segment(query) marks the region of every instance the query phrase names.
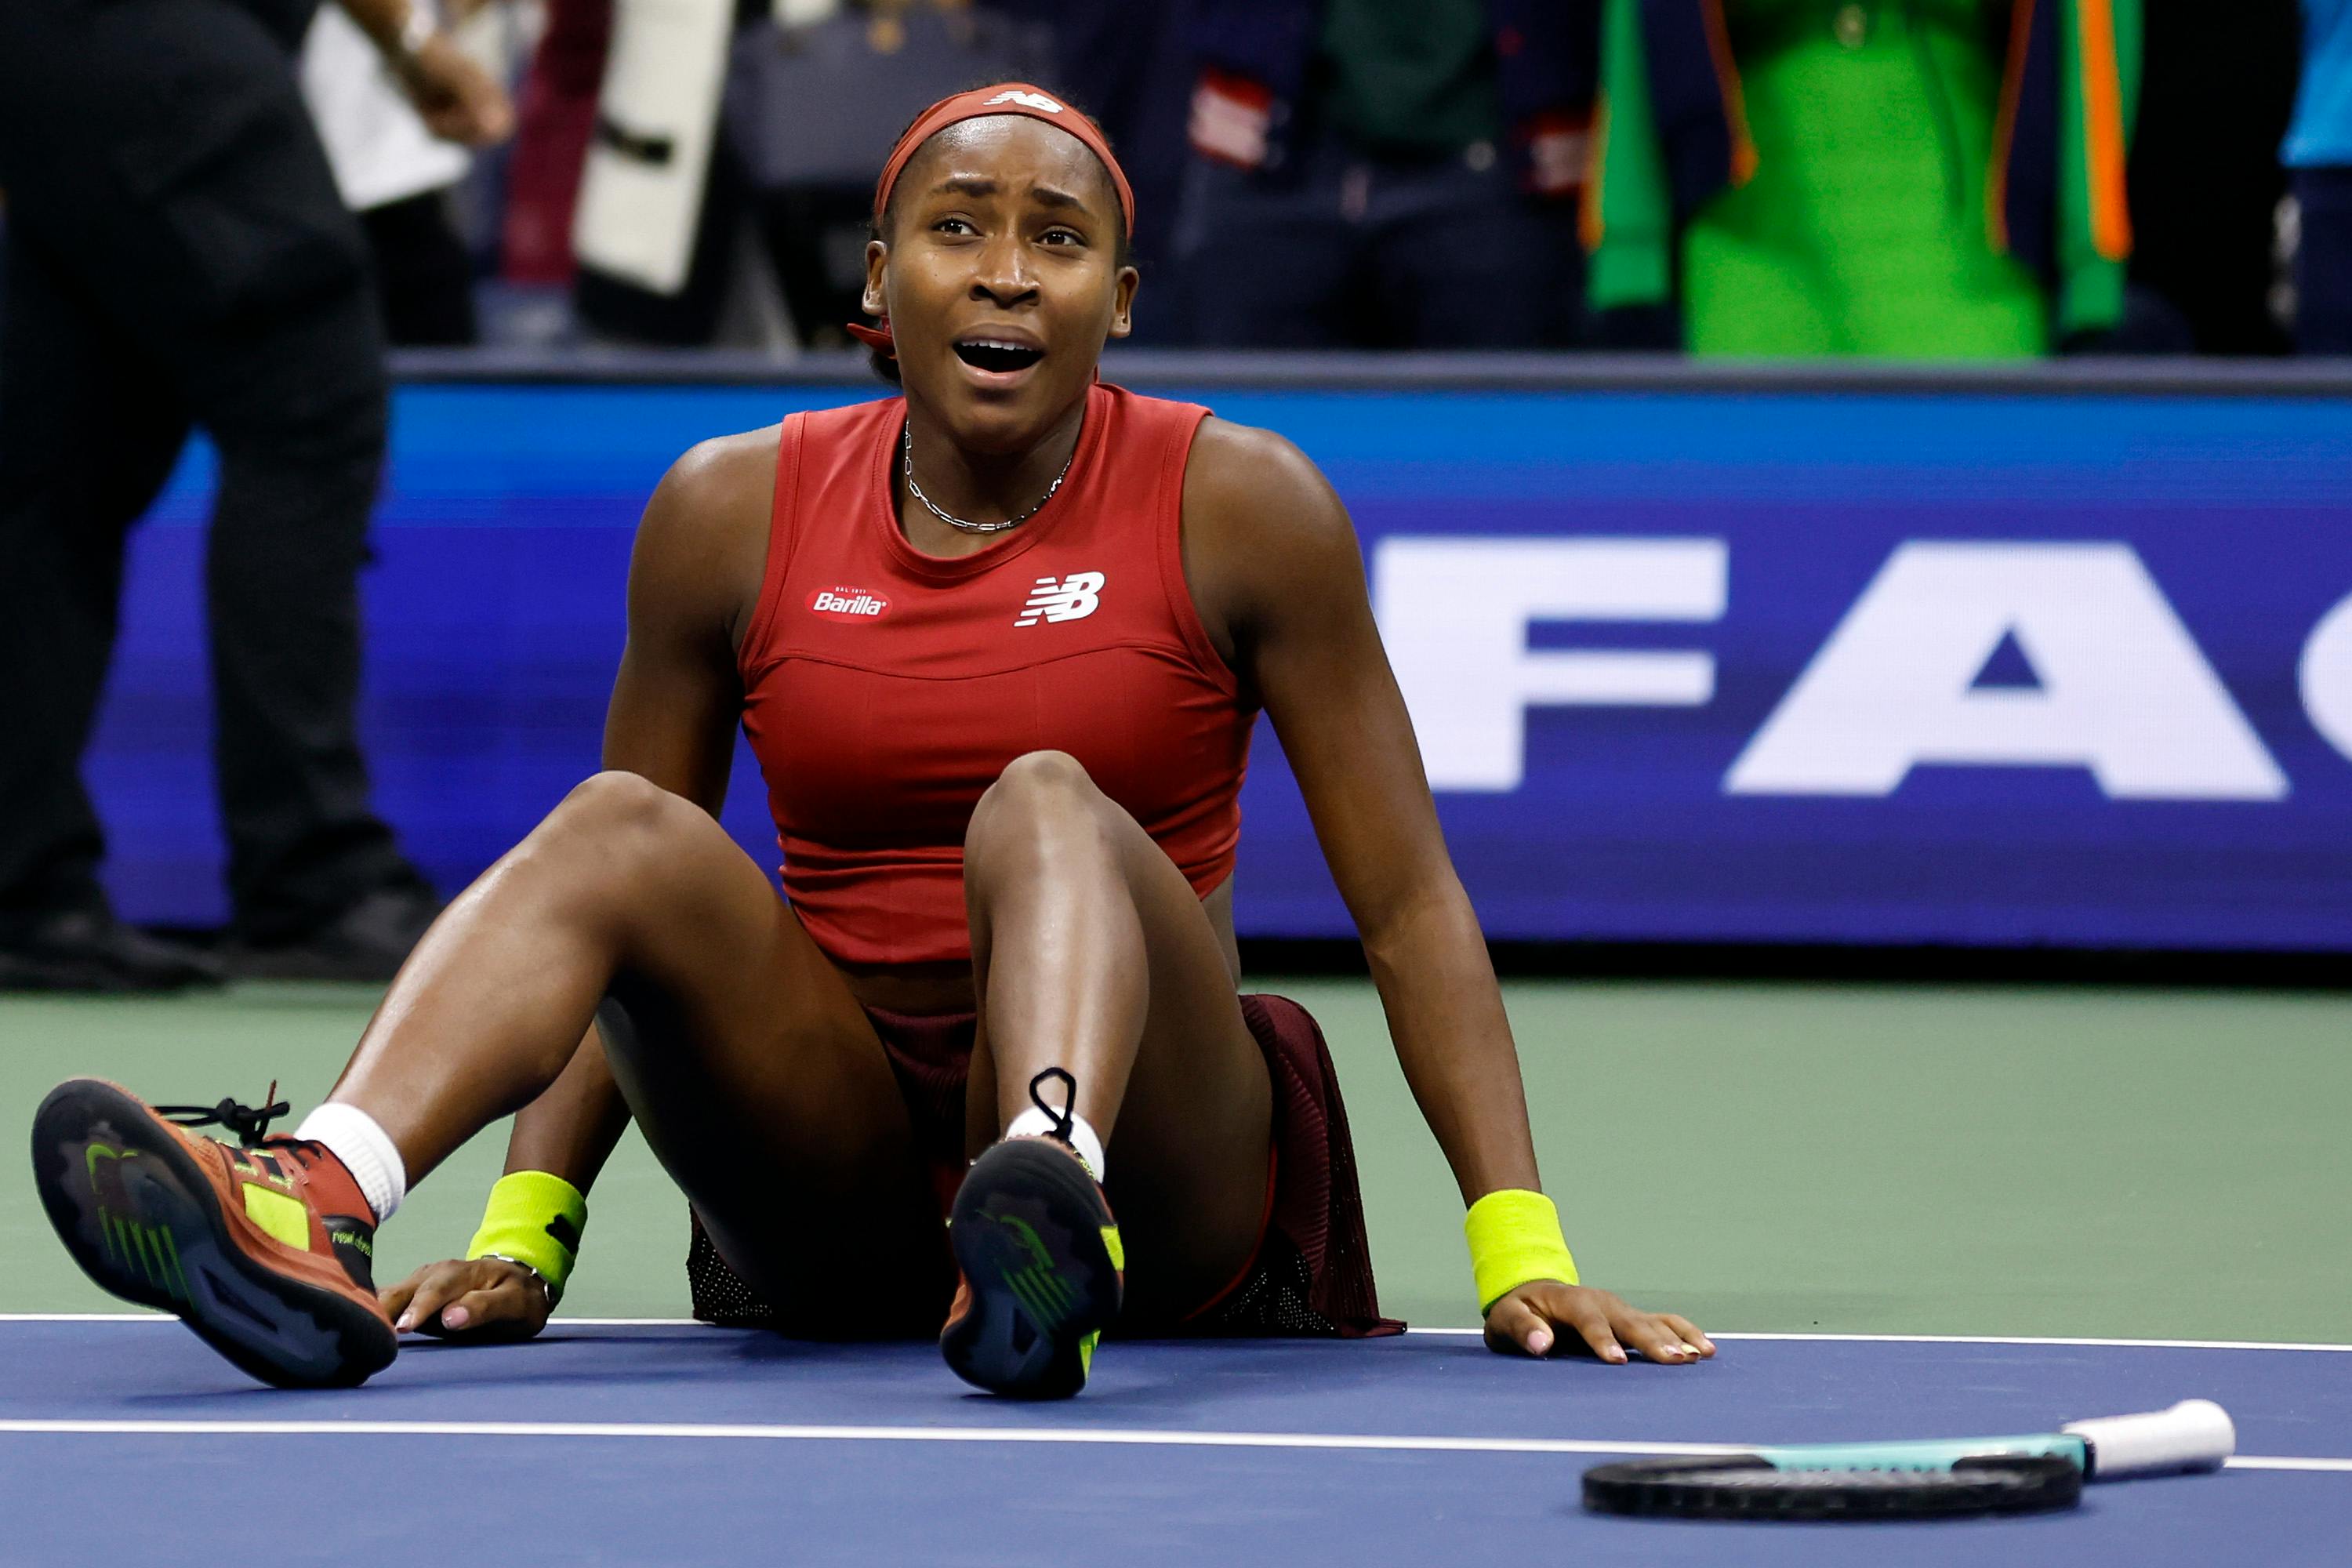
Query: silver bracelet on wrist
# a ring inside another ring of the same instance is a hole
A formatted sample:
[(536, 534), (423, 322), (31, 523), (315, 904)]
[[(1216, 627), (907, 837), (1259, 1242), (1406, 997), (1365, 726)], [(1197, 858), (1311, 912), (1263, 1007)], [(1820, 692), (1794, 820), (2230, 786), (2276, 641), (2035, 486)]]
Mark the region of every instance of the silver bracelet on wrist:
[(555, 1301), (551, 1282), (533, 1266), (525, 1260), (507, 1255), (491, 1252), (480, 1254), (480, 1258), (508, 1262), (524, 1269), (541, 1286), (548, 1308), (551, 1313)]

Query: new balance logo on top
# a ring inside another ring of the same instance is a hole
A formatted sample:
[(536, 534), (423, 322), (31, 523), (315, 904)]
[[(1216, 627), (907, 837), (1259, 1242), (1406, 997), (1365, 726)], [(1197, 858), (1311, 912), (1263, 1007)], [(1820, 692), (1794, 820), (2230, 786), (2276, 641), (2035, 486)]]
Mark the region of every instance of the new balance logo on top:
[(1106, 578), (1101, 572), (1079, 572), (1060, 579), (1049, 576), (1038, 577), (1015, 626), (1034, 626), (1040, 621), (1059, 622), (1086, 617), (1096, 611)]
[(1063, 111), (1064, 106), (1045, 96), (1016, 89), (1009, 89), (995, 95), (986, 101), (983, 108), (1007, 102), (1014, 102), (1044, 112), (1058, 114)]
[(860, 620), (878, 617), (885, 614), (890, 605), (887, 598), (854, 586), (836, 585), (817, 591), (810, 596), (809, 606), (812, 611), (837, 619)]

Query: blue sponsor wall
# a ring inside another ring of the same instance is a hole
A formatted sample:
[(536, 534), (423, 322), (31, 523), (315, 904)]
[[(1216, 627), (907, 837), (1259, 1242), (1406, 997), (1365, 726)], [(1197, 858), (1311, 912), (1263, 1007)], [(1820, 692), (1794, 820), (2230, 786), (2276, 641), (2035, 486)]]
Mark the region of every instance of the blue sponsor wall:
[[(2352, 937), (2352, 400), (2294, 396), (1715, 390), (1193, 391), (1226, 416), (1283, 431), (1324, 466), (1356, 516), (1399, 674), (1415, 703), (1450, 844), (1490, 933), (1503, 938), (2347, 950)], [(370, 578), (366, 735), (383, 810), (436, 879), (462, 886), (595, 766), (604, 698), (621, 643), (621, 594), (635, 513), (670, 458), (698, 438), (872, 394), (856, 387), (412, 384), (399, 394), (393, 468)], [(111, 832), (110, 884), (133, 917), (203, 924), (222, 919), (217, 820), (209, 792), (199, 581), (209, 462), (196, 450), (136, 540), (120, 660), (89, 773)], [(1263, 733), (1247, 791), (1237, 906), (1245, 936), (1334, 936), (1349, 930), (1277, 747)], [(764, 864), (775, 858), (757, 779), (741, 755), (727, 825)]]

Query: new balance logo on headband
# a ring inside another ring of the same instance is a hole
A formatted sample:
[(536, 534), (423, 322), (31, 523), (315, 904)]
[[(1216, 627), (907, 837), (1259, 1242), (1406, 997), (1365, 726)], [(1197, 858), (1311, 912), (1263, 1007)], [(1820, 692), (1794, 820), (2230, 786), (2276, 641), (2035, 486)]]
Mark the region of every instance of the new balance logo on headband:
[(1049, 576), (1038, 577), (1015, 626), (1035, 626), (1041, 618), (1048, 622), (1061, 622), (1089, 616), (1099, 607), (1099, 594), (1107, 579), (1101, 572), (1079, 572), (1060, 579)]
[(1064, 111), (1064, 106), (1045, 96), (1019, 89), (1008, 89), (986, 100), (984, 107), (1009, 102), (1014, 102), (1043, 112), (1057, 114)]

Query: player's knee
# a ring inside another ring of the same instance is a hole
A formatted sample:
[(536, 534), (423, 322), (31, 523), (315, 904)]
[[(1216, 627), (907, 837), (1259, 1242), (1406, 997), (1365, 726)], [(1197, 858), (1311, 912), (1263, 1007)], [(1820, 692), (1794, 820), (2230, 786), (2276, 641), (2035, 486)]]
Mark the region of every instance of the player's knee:
[(1065, 752), (1039, 749), (1013, 758), (981, 796), (968, 826), (966, 842), (967, 856), (1010, 835), (1030, 837), (1042, 828), (1081, 822), (1090, 818), (1103, 797), (1082, 763)]
[(543, 835), (560, 843), (582, 848), (602, 868), (629, 875), (646, 868), (677, 864), (711, 832), (718, 831), (709, 817), (691, 803), (636, 773), (615, 770), (598, 773), (573, 788), (543, 825)]

